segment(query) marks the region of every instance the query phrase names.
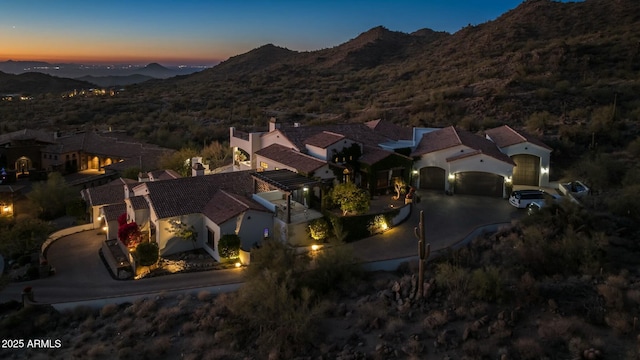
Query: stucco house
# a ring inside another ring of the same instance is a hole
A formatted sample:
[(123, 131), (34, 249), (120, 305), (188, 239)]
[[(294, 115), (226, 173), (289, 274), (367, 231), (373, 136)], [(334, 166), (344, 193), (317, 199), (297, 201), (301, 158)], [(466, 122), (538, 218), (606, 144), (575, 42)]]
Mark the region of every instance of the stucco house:
[[(551, 148), (534, 137), (506, 126), (488, 130), (482, 135), (458, 129), (452, 126), (444, 128), (405, 128), (380, 119), (362, 124), (337, 124), (317, 126), (286, 126), (271, 118), (268, 131), (246, 133), (230, 128), (230, 144), (234, 152), (234, 169), (255, 169), (262, 171), (284, 168), (315, 178), (343, 181), (347, 175), (360, 186), (369, 189), (372, 195), (388, 192), (397, 176), (403, 178), (418, 188), (439, 190), (451, 193), (505, 197), (512, 185), (548, 186)], [(359, 150), (356, 161), (351, 161), (349, 152), (355, 145)]]
[(378, 122), (364, 124), (360, 123), (334, 124), (312, 126), (288, 125), (279, 123), (272, 117), (267, 131), (246, 133), (230, 127), (230, 143), (234, 156), (233, 170), (253, 169), (259, 171), (287, 169), (303, 175), (327, 182), (344, 181), (346, 176), (360, 186), (369, 190), (372, 195), (388, 192), (393, 188), (393, 177), (401, 177), (408, 181), (412, 159), (408, 156), (409, 150), (404, 154), (392, 148), (382, 148), (380, 144), (398, 141), (398, 134), (409, 136), (409, 132), (404, 131), (396, 125), (387, 122), (384, 127)]
[[(136, 185), (140, 182), (131, 179), (123, 178), (119, 178), (106, 184), (81, 190), (80, 194), (87, 207), (87, 220), (92, 223), (95, 229), (101, 229), (106, 226), (107, 228), (102, 230), (107, 232), (109, 238), (116, 239), (117, 229), (117, 217), (124, 212), (124, 202), (126, 189)], [(105, 214), (109, 216), (105, 220)]]
[[(140, 183), (125, 194), (126, 213), (128, 221), (135, 221), (143, 233), (149, 240), (158, 244), (161, 256), (201, 248), (207, 252), (215, 259), (220, 261), (217, 244), (221, 236), (228, 234), (237, 234), (241, 240), (241, 247), (247, 251), (259, 243), (273, 232), (273, 212), (252, 199), (254, 180), (249, 171), (241, 171), (167, 180)], [(192, 228), (196, 234), (194, 241), (186, 241), (176, 235), (175, 222)]]

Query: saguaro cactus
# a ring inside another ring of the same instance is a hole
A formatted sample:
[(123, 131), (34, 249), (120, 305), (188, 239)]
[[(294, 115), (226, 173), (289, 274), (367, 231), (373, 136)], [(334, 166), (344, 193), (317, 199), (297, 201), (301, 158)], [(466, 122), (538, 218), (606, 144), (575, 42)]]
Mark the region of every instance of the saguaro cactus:
[(425, 243), (424, 215), (424, 212), (425, 211), (421, 210), (419, 216), (419, 223), (418, 227), (414, 227), (414, 233), (418, 240), (419, 265), (418, 288), (418, 297), (419, 299), (423, 298), (424, 294), (424, 268), (426, 259), (430, 256), (430, 243)]

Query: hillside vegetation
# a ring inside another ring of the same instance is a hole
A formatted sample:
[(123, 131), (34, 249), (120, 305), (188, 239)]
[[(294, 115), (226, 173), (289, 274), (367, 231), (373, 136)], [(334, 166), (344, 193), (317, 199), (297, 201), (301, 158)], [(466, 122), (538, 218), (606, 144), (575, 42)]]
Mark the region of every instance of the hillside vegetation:
[(541, 130), (549, 131), (562, 125), (589, 122), (591, 113), (600, 107), (616, 105), (617, 119), (636, 123), (640, 114), (637, 97), (640, 61), (640, 3), (634, 0), (591, 0), (573, 3), (562, 3), (545, 0), (529, 0), (493, 21), (464, 28), (453, 34), (424, 29), (407, 34), (376, 27), (337, 47), (307, 52), (297, 52), (270, 44), (231, 58), (215, 67), (192, 75), (152, 81), (132, 86), (114, 98), (39, 99), (29, 104), (1, 104), (0, 115), (7, 123), (2, 132), (25, 127), (88, 127), (109, 126), (126, 129), (140, 138), (179, 147), (191, 141), (196, 144), (226, 136), (226, 125), (245, 127), (263, 126), (269, 115), (300, 122), (357, 121), (383, 118), (402, 124), (424, 126), (455, 124), (473, 131), (497, 124), (525, 125), (532, 114), (545, 111), (550, 115)]

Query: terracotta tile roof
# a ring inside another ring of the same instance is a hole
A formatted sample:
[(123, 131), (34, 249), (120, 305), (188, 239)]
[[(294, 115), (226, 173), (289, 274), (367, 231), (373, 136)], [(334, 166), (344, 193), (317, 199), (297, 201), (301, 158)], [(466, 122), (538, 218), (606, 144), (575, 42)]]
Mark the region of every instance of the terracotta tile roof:
[(298, 150), (304, 150), (307, 139), (311, 138), (315, 135), (324, 131), (343, 135), (349, 139), (366, 145), (373, 146), (393, 140), (392, 138), (383, 135), (374, 131), (366, 125), (361, 123), (351, 123), (347, 124), (331, 124), (314, 126), (282, 127), (278, 130), (291, 141), (296, 146)]
[(115, 204), (109, 205), (102, 207), (102, 211), (105, 217), (105, 221), (109, 222), (110, 221), (116, 221), (118, 217), (124, 213), (126, 213), (126, 206), (123, 202), (119, 204)]
[(373, 120), (365, 123), (368, 127), (375, 131), (384, 135), (394, 140), (411, 140), (413, 137), (413, 129), (411, 128), (403, 127), (393, 123), (380, 119), (376, 120)]
[(273, 144), (255, 152), (256, 154), (296, 169), (298, 173), (309, 174), (328, 163), (326, 162), (278, 144)]
[(462, 143), (454, 127), (452, 126), (445, 128), (426, 133), (422, 137), (416, 148), (412, 153), (411, 156), (418, 156), (456, 146), (461, 145)]
[(159, 219), (191, 214), (202, 213), (205, 207), (213, 196), (221, 189), (239, 196), (250, 197), (253, 191), (253, 179), (250, 171), (238, 171), (236, 172), (222, 173), (192, 177), (142, 183), (141, 186), (148, 188), (150, 204)]
[(551, 148), (535, 137), (528, 134), (524, 132), (517, 132), (507, 125), (503, 125), (503, 126), (491, 129), (485, 131), (486, 135), (500, 148), (522, 143), (527, 142), (537, 145), (549, 150), (553, 150)]
[(464, 157), (472, 156), (482, 153), (513, 165), (513, 161), (505, 154), (500, 151), (493, 142), (483, 137), (464, 130), (457, 130), (452, 126), (424, 134), (419, 144), (411, 155), (418, 156), (460, 145), (463, 145), (475, 150), (474, 152), (459, 155), (447, 159), (447, 161), (454, 161)]
[(83, 199), (91, 206), (96, 206), (121, 203), (124, 201), (124, 185), (127, 185), (131, 189), (139, 183), (135, 180), (123, 178), (120, 178), (103, 185), (91, 188), (83, 189), (81, 192)]
[(153, 181), (166, 180), (181, 178), (182, 176), (173, 170), (169, 169), (170, 170), (157, 170), (149, 172), (150, 176), (150, 178), (153, 178)]
[(247, 198), (235, 195), (222, 190), (216, 192), (209, 202), (206, 205), (203, 210), (203, 214), (216, 224), (221, 224), (231, 219), (248, 210), (254, 210), (268, 212), (268, 210), (256, 202)]
[(46, 143), (53, 143), (55, 142), (53, 133), (30, 129), (21, 130), (3, 134), (0, 135), (0, 145), (4, 145), (9, 143), (14, 140), (35, 140), (39, 142)]
[(128, 200), (131, 204), (134, 210), (138, 210), (149, 209), (149, 207), (148, 203), (144, 197), (145, 196), (133, 196), (128, 198)]
[(310, 137), (305, 140), (305, 144), (315, 146), (323, 149), (345, 138), (345, 136), (341, 134), (334, 133), (329, 131), (323, 131)]
[(391, 151), (382, 149), (378, 147), (364, 146), (363, 153), (359, 159), (359, 162), (370, 165), (372, 165), (392, 155), (407, 158), (412, 159), (401, 154)]
[(509, 156), (501, 152), (499, 148), (492, 142), (484, 137), (472, 133), (468, 131), (459, 130), (458, 135), (461, 140), (462, 144), (482, 153), (501, 161), (514, 165), (516, 165)]
[(122, 170), (134, 167), (140, 167), (144, 170), (148, 170), (157, 169), (158, 158), (163, 154), (175, 151), (150, 144), (141, 143), (134, 139), (118, 132), (99, 133), (93, 132), (85, 132), (60, 137), (56, 139), (54, 144), (48, 145), (45, 150), (46, 152), (58, 154), (81, 151), (89, 154), (107, 157), (112, 157), (125, 159), (125, 161), (119, 163), (115, 163), (106, 167), (115, 170)]

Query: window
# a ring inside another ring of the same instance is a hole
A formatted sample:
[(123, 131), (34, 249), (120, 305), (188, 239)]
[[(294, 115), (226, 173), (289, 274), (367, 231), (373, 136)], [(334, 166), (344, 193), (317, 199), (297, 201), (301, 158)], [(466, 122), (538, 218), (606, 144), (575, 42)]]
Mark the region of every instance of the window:
[(266, 162), (262, 162), (262, 160), (260, 163), (260, 167), (264, 169), (268, 169), (268, 164)]
[(207, 244), (211, 249), (215, 251), (215, 232), (212, 230), (208, 228), (207, 229)]

